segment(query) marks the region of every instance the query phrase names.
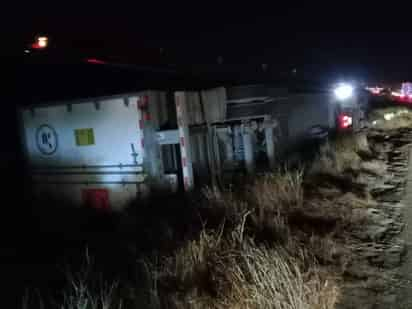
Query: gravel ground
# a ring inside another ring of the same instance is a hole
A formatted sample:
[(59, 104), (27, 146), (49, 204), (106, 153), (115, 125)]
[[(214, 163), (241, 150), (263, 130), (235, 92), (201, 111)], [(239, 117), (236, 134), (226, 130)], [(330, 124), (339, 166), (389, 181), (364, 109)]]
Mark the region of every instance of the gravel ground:
[(409, 169), (406, 188), (403, 203), (405, 206), (403, 210), (403, 219), (406, 224), (404, 229), (401, 235), (401, 237), (405, 242), (408, 254), (404, 258), (403, 262), (399, 269), (400, 282), (399, 280), (400, 287), (397, 292), (397, 296), (396, 301), (392, 308), (395, 309), (412, 309), (412, 256), (411, 252), (412, 246), (412, 151), (410, 151), (409, 158)]

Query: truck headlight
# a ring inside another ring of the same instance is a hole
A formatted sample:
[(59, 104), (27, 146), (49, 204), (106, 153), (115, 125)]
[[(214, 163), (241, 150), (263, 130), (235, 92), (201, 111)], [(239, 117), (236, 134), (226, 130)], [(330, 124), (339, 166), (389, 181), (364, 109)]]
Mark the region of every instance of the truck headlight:
[(340, 100), (345, 100), (351, 98), (353, 95), (354, 90), (353, 86), (352, 86), (348, 84), (338, 84), (334, 90), (334, 93), (337, 99)]

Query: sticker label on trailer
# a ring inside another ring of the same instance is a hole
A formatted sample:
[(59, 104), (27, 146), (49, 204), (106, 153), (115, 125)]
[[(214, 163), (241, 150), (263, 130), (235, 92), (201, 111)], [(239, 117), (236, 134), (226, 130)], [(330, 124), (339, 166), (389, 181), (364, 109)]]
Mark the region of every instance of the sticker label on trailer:
[(52, 126), (48, 125), (41, 125), (36, 131), (36, 144), (39, 151), (44, 155), (50, 155), (54, 154), (57, 150), (58, 146), (58, 138), (57, 134), (55, 130)]
[(74, 131), (76, 143), (77, 146), (85, 146), (94, 145), (95, 143), (95, 141), (94, 132), (92, 128), (86, 128), (84, 129), (77, 129)]

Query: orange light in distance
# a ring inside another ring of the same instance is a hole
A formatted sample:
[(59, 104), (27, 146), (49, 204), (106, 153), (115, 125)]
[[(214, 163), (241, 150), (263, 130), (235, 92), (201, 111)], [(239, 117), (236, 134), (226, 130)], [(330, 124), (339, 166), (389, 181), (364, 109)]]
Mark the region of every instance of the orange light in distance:
[(46, 37), (38, 37), (37, 42), (38, 40), (38, 44), (40, 48), (43, 48), (47, 47), (48, 43), (48, 38)]
[(38, 37), (37, 37), (36, 41), (30, 46), (34, 49), (45, 49), (48, 45), (48, 37), (42, 36)]

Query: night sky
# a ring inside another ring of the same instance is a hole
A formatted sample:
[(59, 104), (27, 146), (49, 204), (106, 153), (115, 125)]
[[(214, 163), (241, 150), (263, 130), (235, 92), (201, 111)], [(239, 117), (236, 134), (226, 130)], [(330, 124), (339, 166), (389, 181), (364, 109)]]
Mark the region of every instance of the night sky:
[(412, 43), (410, 32), (387, 31), (392, 28), (409, 29), (399, 23), (409, 21), (408, 11), (393, 4), (342, 2), (310, 2), (303, 4), (294, 1), (282, 2), (274, 1), (264, 4), (256, 1), (245, 4), (241, 2), (185, 1), (171, 1), (164, 3), (135, 1), (131, 2), (102, 2), (89, 1), (64, 3), (55, 1), (50, 3), (13, 4), (8, 11), (4, 10), (1, 22), (2, 37), (7, 38), (10, 43), (3, 47), (3, 53), (14, 56), (21, 55), (26, 45), (38, 33), (47, 34), (51, 39), (51, 46), (66, 57), (73, 54), (77, 57), (99, 57), (116, 63), (133, 64), (159, 64), (172, 67), (182, 65), (191, 66), (195, 72), (199, 68), (210, 68), (220, 60), (222, 69), (247, 72), (264, 63), (272, 70), (281, 73), (296, 69), (301, 74), (310, 78), (327, 79), (346, 77), (369, 81), (396, 81), (410, 78)]

